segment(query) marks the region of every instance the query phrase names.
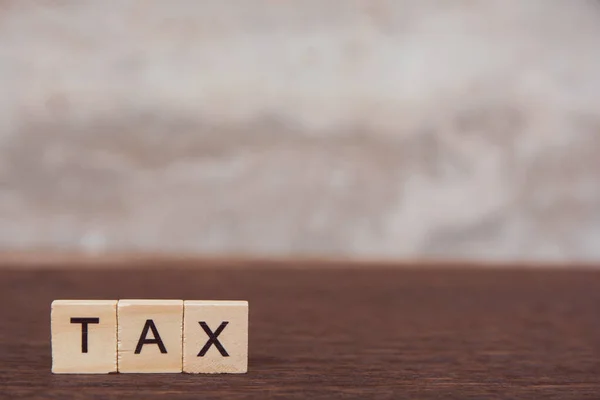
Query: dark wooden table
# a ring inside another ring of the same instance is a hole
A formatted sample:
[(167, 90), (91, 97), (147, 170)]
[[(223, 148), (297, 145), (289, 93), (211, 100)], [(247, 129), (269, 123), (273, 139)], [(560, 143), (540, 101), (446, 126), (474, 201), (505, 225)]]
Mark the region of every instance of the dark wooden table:
[[(509, 398), (600, 399), (600, 272), (583, 271), (401, 270), (345, 270), (165, 269), (160, 270), (32, 271), (0, 271), (0, 398), (138, 398), (143, 399), (174, 398), (400, 398), (423, 399), (446, 398)], [(49, 333), (50, 301), (59, 298), (115, 298), (246, 299), (250, 301), (250, 358), (248, 374), (215, 376), (178, 374), (52, 375)]]

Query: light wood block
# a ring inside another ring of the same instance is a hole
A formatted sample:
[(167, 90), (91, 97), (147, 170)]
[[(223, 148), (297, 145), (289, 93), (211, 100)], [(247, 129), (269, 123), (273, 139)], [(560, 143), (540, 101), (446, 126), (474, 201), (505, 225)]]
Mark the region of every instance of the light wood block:
[(184, 310), (183, 373), (246, 373), (248, 368), (248, 330), (249, 308), (247, 301), (184, 301)]
[(183, 300), (120, 300), (118, 304), (118, 368), (121, 373), (182, 373), (182, 342)]
[(52, 372), (58, 374), (69, 373), (88, 374), (99, 374), (117, 372), (117, 300), (54, 300), (51, 306)]

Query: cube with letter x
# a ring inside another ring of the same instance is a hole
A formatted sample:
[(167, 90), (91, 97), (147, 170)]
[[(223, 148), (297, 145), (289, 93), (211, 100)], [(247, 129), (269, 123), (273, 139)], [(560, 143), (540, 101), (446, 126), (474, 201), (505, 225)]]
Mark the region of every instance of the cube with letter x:
[(184, 301), (184, 317), (183, 372), (190, 373), (246, 373), (248, 366), (248, 328), (249, 310), (247, 301)]

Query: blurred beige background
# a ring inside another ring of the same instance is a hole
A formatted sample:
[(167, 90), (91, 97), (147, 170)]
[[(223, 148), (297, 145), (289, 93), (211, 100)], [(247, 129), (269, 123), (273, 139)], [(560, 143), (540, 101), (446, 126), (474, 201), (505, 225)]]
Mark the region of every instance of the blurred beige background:
[(0, 1), (0, 250), (82, 250), (91, 252), (136, 251), (221, 255), (362, 257), (379, 259), (452, 258), (476, 260), (600, 261), (600, 3), (596, 1), (481, 1), (373, 0), (243, 1), (74, 1)]

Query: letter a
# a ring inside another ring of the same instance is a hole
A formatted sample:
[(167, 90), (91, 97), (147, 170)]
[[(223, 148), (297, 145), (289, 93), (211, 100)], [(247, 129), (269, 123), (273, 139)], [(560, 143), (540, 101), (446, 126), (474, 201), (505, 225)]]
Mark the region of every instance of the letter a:
[[(154, 323), (152, 319), (145, 320), (146, 321), (141, 334), (135, 350), (135, 354), (140, 354), (144, 344), (157, 344), (161, 353), (166, 354), (167, 351), (162, 340)], [(151, 330), (154, 338), (152, 339), (147, 339), (148, 330)]]

